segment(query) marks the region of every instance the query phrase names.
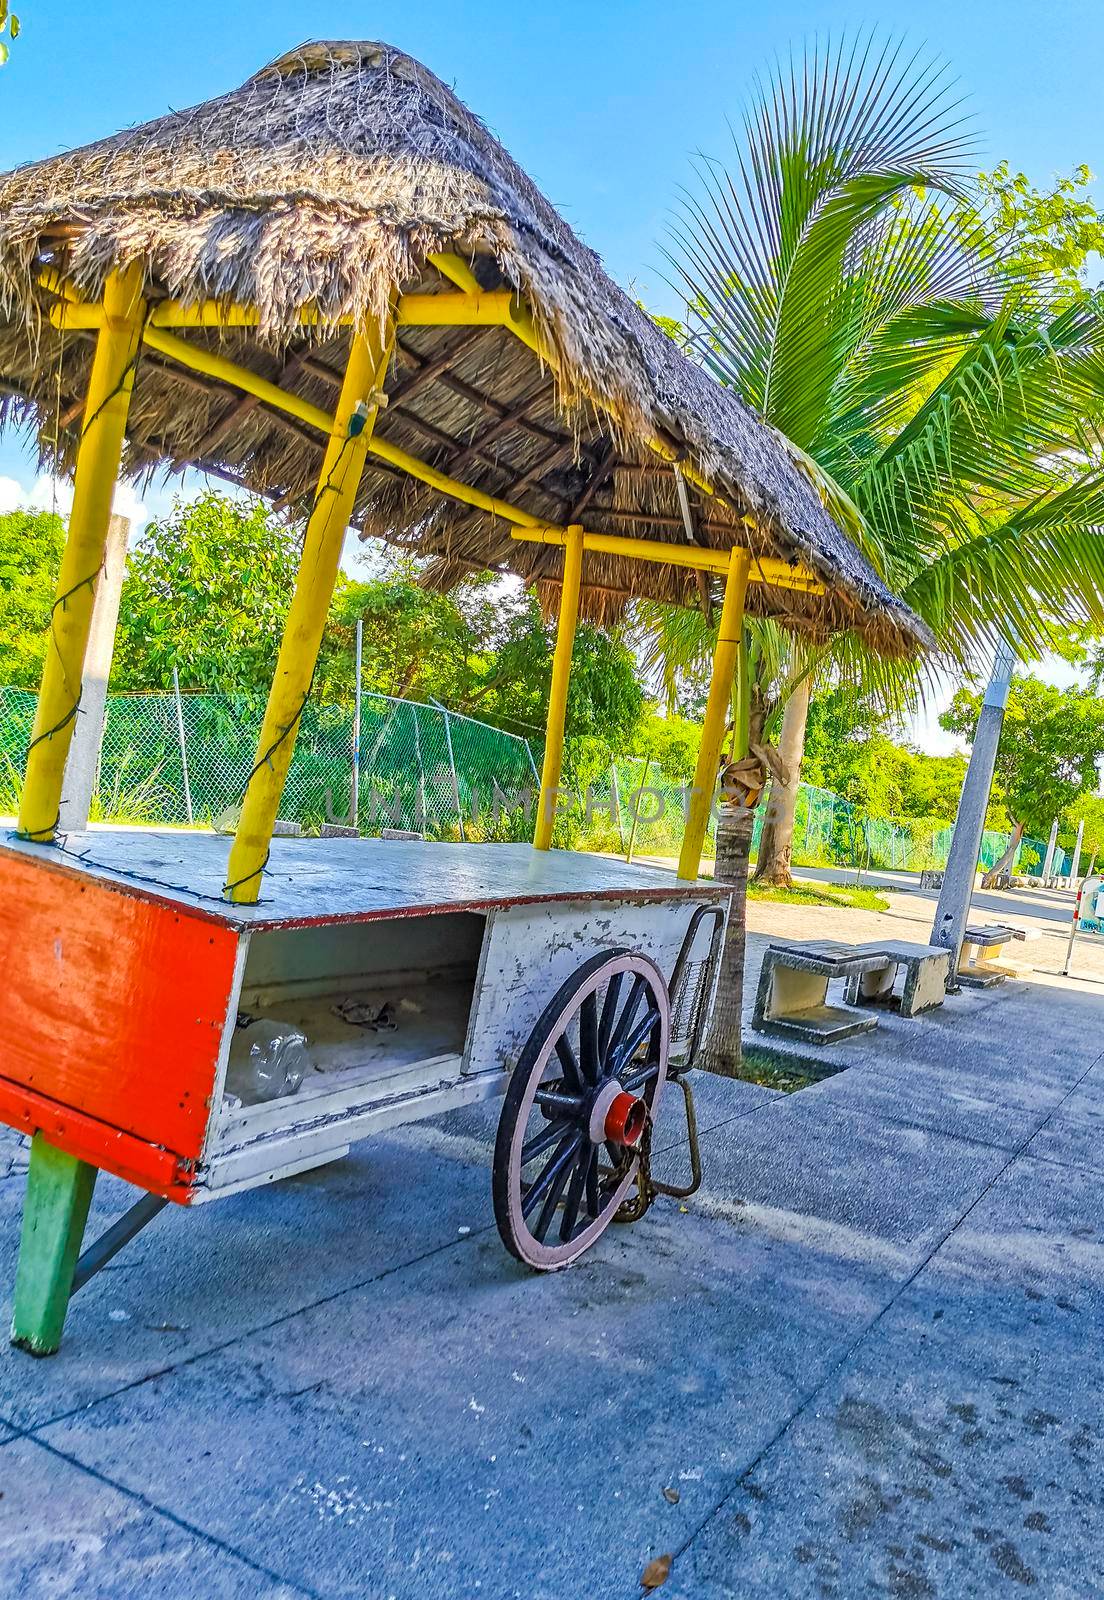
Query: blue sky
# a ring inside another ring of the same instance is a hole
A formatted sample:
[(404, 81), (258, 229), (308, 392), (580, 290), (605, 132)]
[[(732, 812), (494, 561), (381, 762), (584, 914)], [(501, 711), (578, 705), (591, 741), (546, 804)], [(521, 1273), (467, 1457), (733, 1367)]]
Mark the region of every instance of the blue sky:
[[(223, 92), (304, 38), (380, 37), (420, 57), (477, 111), (621, 280), (657, 309), (675, 304), (664, 282), (661, 245), (679, 186), (688, 180), (695, 151), (724, 156), (731, 147), (725, 119), (738, 113), (752, 74), (806, 39), (875, 24), (945, 57), (959, 80), (979, 130), (979, 166), (1007, 158), (1039, 184), (1083, 161), (1103, 171), (1098, 0), (1053, 0), (1044, 7), (1026, 0), (891, 0), (872, 11), (827, 3), (698, 0), (692, 7), (649, 0), (567, 0), (510, 7), (439, 0), (388, 0), (370, 7), (315, 0), (308, 7), (282, 0), (191, 0), (187, 7), (161, 0), (15, 0), (24, 28), (0, 77), (0, 171)], [(0, 436), (0, 505), (36, 482), (33, 457), (22, 441)], [(165, 500), (156, 490), (145, 502), (154, 510)]]

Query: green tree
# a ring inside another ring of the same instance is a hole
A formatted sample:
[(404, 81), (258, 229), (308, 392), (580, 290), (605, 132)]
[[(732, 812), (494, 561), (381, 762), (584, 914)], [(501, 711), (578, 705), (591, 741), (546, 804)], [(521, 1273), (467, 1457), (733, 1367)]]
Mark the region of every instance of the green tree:
[[(8, 0), (0, 0), (0, 35), (7, 33), (13, 42), (19, 35), (21, 30), (20, 19), (16, 14), (10, 11)], [(4, 39), (0, 37), (0, 67), (8, 61), (10, 52), (8, 44)]]
[(18, 510), (0, 516), (0, 684), (37, 690), (44, 662), (48, 629), (66, 531), (60, 518), (50, 513)]
[(182, 689), (266, 693), (271, 682), (298, 561), (298, 547), (292, 532), (260, 502), (245, 503), (210, 490), (189, 503), (178, 502), (169, 516), (148, 526), (139, 545), (131, 553), (123, 586), (112, 685), (114, 689), (171, 689), (173, 668), (177, 668)]
[[(1005, 636), (1023, 657), (1046, 650), (1055, 620), (1102, 619), (1104, 482), (1093, 440), (1104, 405), (1104, 318), (1092, 296), (1063, 294), (1095, 236), (1079, 212), (1080, 189), (1058, 194), (1051, 238), (1050, 208), (998, 174), (980, 194), (968, 171), (970, 140), (956, 99), (935, 68), (889, 45), (812, 56), (794, 78), (782, 72), (748, 111), (735, 171), (708, 163), (675, 235), (672, 259), (687, 294), (690, 342), (721, 382), (733, 385), (789, 439), (827, 504), (894, 589), (930, 624), (946, 656), (961, 665)], [(759, 861), (760, 876), (785, 882), (808, 702), (817, 674), (792, 672), (778, 739), (790, 776), (774, 785)], [(833, 648), (834, 663), (900, 697), (901, 681), (843, 639)], [(982, 215), (1004, 196), (1019, 208), (1012, 233)], [(1066, 274), (1057, 284), (1021, 284), (1024, 272), (1049, 273), (1053, 258)]]
[(484, 629), (462, 608), (459, 591), (446, 595), (426, 591), (417, 582), (415, 572), (403, 570), (393, 576), (363, 582), (340, 579), (330, 611), (318, 681), (319, 691), (347, 700), (353, 695), (356, 623), (363, 622), (362, 688), (395, 697), (419, 700), (437, 699), (457, 709), (469, 699), (478, 677), (480, 661), (488, 643)]
[(1062, 819), (1067, 837), (1075, 840), (1079, 823), (1084, 822), (1083, 848), (1090, 855), (1090, 867), (1096, 868), (1097, 858), (1104, 856), (1104, 796), (1097, 794), (1082, 794), (1065, 808)]
[(1015, 285), (1043, 290), (1054, 312), (1079, 302), (1091, 288), (1088, 265), (1104, 251), (1104, 223), (1091, 194), (1094, 175), (1086, 164), (1077, 164), (1068, 176), (1057, 176), (1049, 189), (1039, 190), (1021, 173), (1013, 173), (1007, 160), (977, 178), (978, 200), (993, 210), (996, 229), (1005, 243), (1001, 256), (1001, 269)]
[[(1104, 703), (1092, 691), (1078, 688), (1059, 689), (1031, 676), (1017, 676), (1012, 681), (996, 762), (996, 773), (1008, 812), (1013, 820), (1013, 849), (1025, 832), (1047, 838), (1054, 817), (1066, 814), (1071, 806), (1094, 794), (1098, 786), (1098, 763), (1104, 756)], [(981, 694), (960, 689), (940, 722), (947, 730), (972, 739), (981, 705)]]

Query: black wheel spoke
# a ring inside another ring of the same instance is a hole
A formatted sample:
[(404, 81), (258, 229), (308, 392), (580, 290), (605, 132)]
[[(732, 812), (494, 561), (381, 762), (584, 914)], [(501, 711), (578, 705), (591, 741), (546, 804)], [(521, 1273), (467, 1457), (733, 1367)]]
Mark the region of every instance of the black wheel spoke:
[(634, 976), (627, 1000), (611, 1036), (608, 1056), (612, 1058), (617, 1053), (622, 1042), (632, 1026), (646, 987), (645, 980), (640, 974)]
[(604, 1066), (608, 1054), (610, 1038), (612, 1031), (624, 975), (618, 971), (610, 978), (607, 988), (602, 1010), (598, 1033), (598, 1052), (600, 1061)]
[(577, 1148), (572, 1148), (556, 1175), (546, 1196), (537, 1221), (533, 1228), (534, 1237), (543, 1243), (557, 1206), (574, 1168), (581, 1159), (585, 1159), (585, 1150), (581, 1158)]
[(522, 1147), (521, 1162), (523, 1166), (557, 1143), (572, 1131), (563, 1121), (555, 1123), (532, 1138)]
[(587, 1083), (593, 1085), (597, 1083), (600, 1069), (598, 1038), (598, 1019), (596, 994), (590, 993), (583, 998), (579, 1015), (580, 1055), (580, 1064)]
[(598, 1157), (598, 1147), (592, 1147), (591, 1158), (587, 1168), (585, 1184), (586, 1204), (587, 1212), (591, 1218), (597, 1218), (600, 1210), (600, 1191)]
[(624, 1089), (630, 1092), (640, 1089), (656, 1078), (658, 1074), (659, 1067), (657, 1062), (651, 1061), (643, 1065), (636, 1071), (621, 1080)]
[(564, 1071), (564, 1081), (568, 1087), (581, 1091), (585, 1086), (584, 1077), (569, 1040), (566, 1035), (562, 1035), (556, 1040), (555, 1049)]
[(569, 1244), (575, 1232), (585, 1182), (591, 1165), (597, 1153), (593, 1146), (585, 1145), (577, 1160), (572, 1176), (565, 1203), (559, 1231), (561, 1242)]
[(558, 1148), (541, 1173), (525, 1191), (521, 1203), (522, 1216), (527, 1219), (559, 1177), (569, 1169), (574, 1153), (583, 1137), (581, 1132), (575, 1131), (564, 1137)]
[(580, 1094), (562, 1092), (562, 1088), (554, 1083), (536, 1090), (534, 1098), (536, 1104), (546, 1112), (569, 1118), (576, 1117), (582, 1112), (583, 1098)]
[(618, 1046), (611, 1062), (613, 1069), (619, 1076), (624, 1067), (630, 1063), (639, 1047), (649, 1032), (659, 1022), (660, 1014), (657, 1008), (651, 1007), (644, 1017)]

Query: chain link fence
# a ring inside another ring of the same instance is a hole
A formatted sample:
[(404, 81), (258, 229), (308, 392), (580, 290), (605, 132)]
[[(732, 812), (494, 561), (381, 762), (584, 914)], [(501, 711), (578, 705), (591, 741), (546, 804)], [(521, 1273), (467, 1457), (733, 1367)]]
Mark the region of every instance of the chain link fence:
[[(528, 740), (442, 708), (367, 692), (361, 696), (356, 821), (362, 833), (400, 827), (438, 838), (505, 841), (530, 839), (538, 777), (537, 760)], [(255, 758), (265, 701), (257, 696), (145, 693), (109, 695), (94, 819), (138, 823), (230, 823), (239, 805)], [(689, 785), (670, 779), (646, 758), (624, 758), (589, 776), (571, 768), (570, 749), (555, 843), (632, 855), (673, 856), (680, 851)], [(793, 848), (793, 864), (914, 871), (945, 867), (953, 829), (943, 819), (872, 819), (839, 795), (801, 783), (797, 801)], [(308, 828), (353, 820), (354, 716), (351, 706), (309, 702), (303, 710), (280, 816)], [(14, 812), (37, 698), (29, 691), (0, 687), (0, 814)], [(1039, 876), (1047, 851), (1043, 841), (1024, 838), (1013, 871)], [(986, 869), (1002, 857), (1009, 836), (991, 830), (984, 835), (980, 863)], [(1051, 871), (1068, 876), (1073, 862), (1059, 847)], [(763, 806), (757, 816), (752, 852), (757, 851), (764, 817)], [(712, 851), (713, 821), (705, 848)]]
[[(365, 692), (360, 701), (357, 822), (363, 832), (378, 832), (381, 827), (407, 828), (436, 837), (525, 837), (524, 805), (518, 797), (536, 786), (534, 759), (527, 740), (438, 707)], [(109, 695), (93, 819), (140, 823), (210, 824), (231, 819), (240, 804), (254, 761), (264, 709), (264, 698), (238, 695), (141, 693)], [(351, 706), (308, 703), (303, 712), (281, 805), (281, 817), (310, 828), (325, 822), (352, 822), (355, 720)], [(0, 812), (15, 810), (37, 698), (32, 692), (3, 687), (0, 691)]]
[[(802, 782), (797, 797), (792, 857), (794, 865), (919, 872), (946, 866), (954, 824), (929, 818), (873, 819), (841, 796)], [(608, 776), (592, 783), (584, 804), (575, 806), (579, 825), (584, 834), (597, 828), (604, 849), (621, 847), (643, 855), (677, 855), (684, 826), (687, 785), (671, 781), (644, 758), (615, 763)], [(1021, 841), (1012, 871), (1038, 876), (1045, 860), (1046, 843), (1026, 836)], [(988, 829), (984, 834), (978, 863), (985, 871), (1003, 857), (1011, 836)], [(1072, 869), (1071, 856), (1058, 847), (1051, 868), (1055, 876), (1067, 876)], [(757, 854), (766, 811), (765, 802), (757, 812), (751, 852)], [(710, 851), (716, 824), (711, 818), (707, 846)]]

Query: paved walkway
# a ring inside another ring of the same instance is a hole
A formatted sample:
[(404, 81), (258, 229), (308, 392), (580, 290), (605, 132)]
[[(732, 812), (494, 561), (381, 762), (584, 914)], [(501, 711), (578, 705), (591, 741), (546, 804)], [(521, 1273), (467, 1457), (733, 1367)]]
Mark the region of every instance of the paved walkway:
[[(887, 1019), (874, 1037), (838, 1047), (848, 1069), (792, 1097), (709, 1077), (699, 1087), (706, 1186), (683, 1210), (667, 1201), (631, 1230), (613, 1230), (577, 1269), (547, 1278), (527, 1276), (503, 1253), (491, 1223), (488, 1171), (493, 1119), (468, 1112), (378, 1138), (329, 1168), (189, 1214), (172, 1207), (75, 1300), (64, 1351), (51, 1362), (0, 1354), (0, 1595), (101, 1597), (355, 1596), (359, 1600), (633, 1598), (646, 1561), (674, 1554), (664, 1600), (762, 1596), (1084, 1596), (1104, 1590), (1100, 1343), (1104, 1318), (1104, 963), (1070, 985), (1049, 974), (957, 997), (921, 1023)], [(891, 917), (764, 904), (752, 907), (753, 953), (767, 933), (870, 937), (869, 925), (914, 937), (929, 906), (895, 893)], [(11, 1282), (22, 1189), (15, 1140), (2, 1147), (14, 1170), (0, 1182), (0, 1281)], [(101, 1226), (124, 1204), (124, 1186), (103, 1180), (94, 1205)], [(1035, 942), (1040, 966), (1060, 967), (1059, 934)]]

